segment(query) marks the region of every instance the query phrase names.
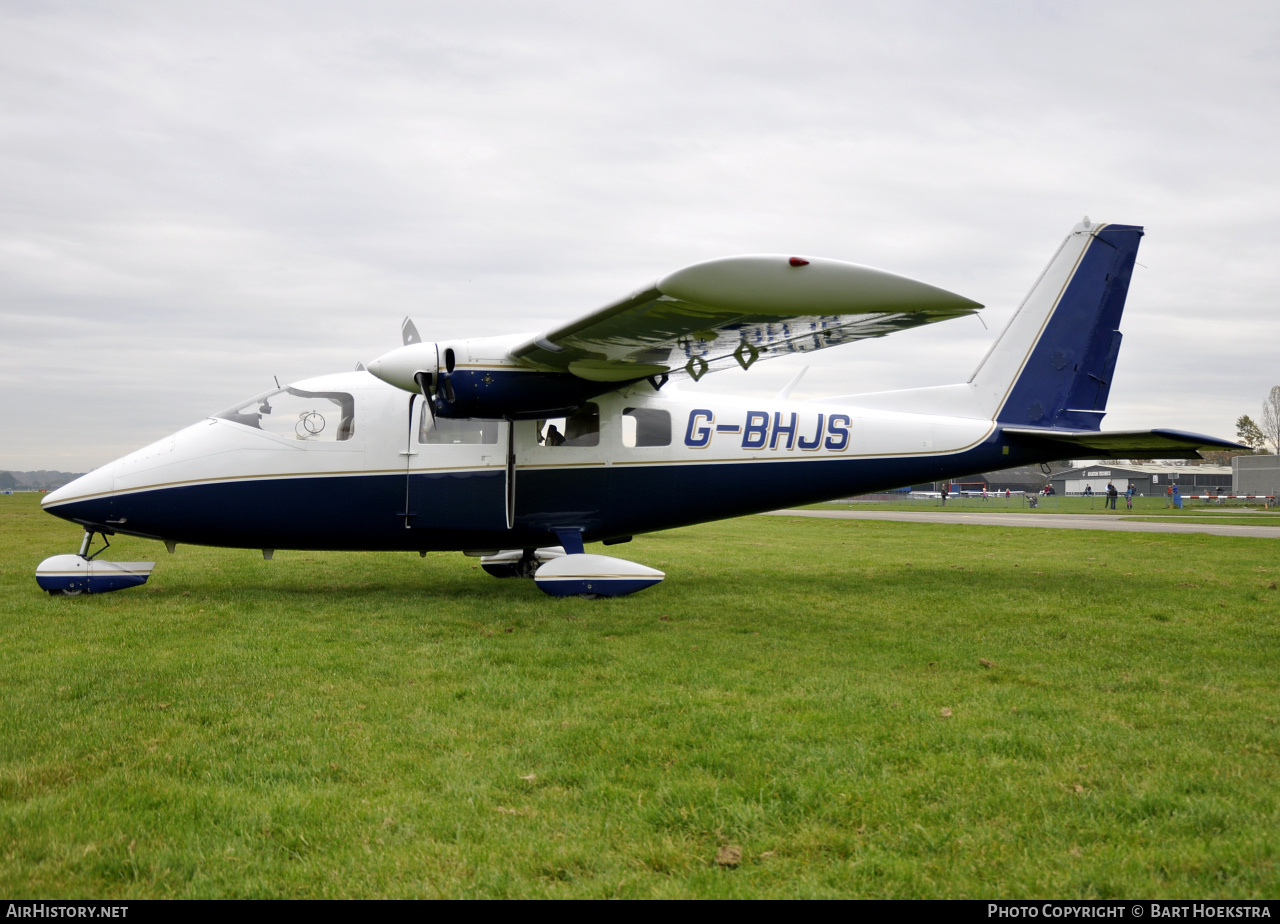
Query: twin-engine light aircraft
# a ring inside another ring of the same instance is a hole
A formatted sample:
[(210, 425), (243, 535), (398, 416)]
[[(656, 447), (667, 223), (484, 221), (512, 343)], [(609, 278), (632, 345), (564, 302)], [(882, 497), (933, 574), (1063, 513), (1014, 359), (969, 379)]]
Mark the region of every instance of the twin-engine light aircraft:
[(577, 320), (542, 333), (427, 343), (406, 318), (402, 346), (351, 372), (308, 379), (261, 394), (99, 469), (44, 497), (43, 508), (86, 529), (79, 554), (50, 557), (36, 570), (39, 586), (54, 593), (101, 592), (144, 583), (155, 563), (105, 562), (90, 554), (93, 537), (121, 533), (178, 544), (275, 549), (465, 551), (497, 577), (531, 577), (550, 595), (610, 596), (634, 592), (663, 580), (662, 571), (585, 550), (585, 543), (618, 544), (637, 534), (1024, 464), (1080, 457), (1196, 458), (1199, 449), (1238, 448), (1234, 442), (1172, 430), (1100, 432), (1121, 339), (1119, 325), (1142, 232), (1137, 226), (1091, 223), (1087, 218), (1071, 231), (969, 381), (954, 385), (833, 397), (805, 402), (680, 391), (676, 382), (738, 367), (740, 375), (762, 360), (818, 350), (974, 313), (983, 306), (928, 284), (860, 265), (816, 258), (768, 255), (730, 257), (689, 266)]

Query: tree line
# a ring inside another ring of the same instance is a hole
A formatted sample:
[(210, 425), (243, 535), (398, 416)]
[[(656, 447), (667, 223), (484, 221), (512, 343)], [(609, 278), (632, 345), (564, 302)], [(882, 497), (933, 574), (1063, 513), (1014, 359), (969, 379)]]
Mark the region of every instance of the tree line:
[(1248, 415), (1243, 415), (1236, 420), (1237, 438), (1255, 453), (1264, 453), (1269, 452), (1280, 454), (1280, 385), (1273, 387), (1262, 403), (1260, 421), (1256, 422)]

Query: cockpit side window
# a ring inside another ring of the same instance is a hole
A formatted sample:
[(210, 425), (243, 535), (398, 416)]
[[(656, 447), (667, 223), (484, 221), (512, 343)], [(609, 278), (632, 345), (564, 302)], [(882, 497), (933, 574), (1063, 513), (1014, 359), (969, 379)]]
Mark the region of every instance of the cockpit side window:
[(550, 418), (537, 421), (538, 442), (547, 447), (567, 446), (572, 447), (591, 447), (599, 445), (600, 429), (600, 416), (598, 404), (588, 403), (578, 409), (572, 416), (565, 418)]
[(292, 387), (286, 387), (265, 393), (214, 416), (219, 418), (274, 434), (286, 438), (315, 442), (334, 442), (350, 440), (354, 434), (354, 399), (351, 394), (339, 392), (311, 392)]
[(667, 446), (671, 445), (671, 435), (672, 429), (670, 413), (665, 410), (642, 408), (624, 408), (622, 420), (622, 441), (625, 448)]
[(422, 444), (497, 444), (500, 420), (454, 419), (437, 416), (433, 418), (424, 402), (421, 409), (418, 442)]

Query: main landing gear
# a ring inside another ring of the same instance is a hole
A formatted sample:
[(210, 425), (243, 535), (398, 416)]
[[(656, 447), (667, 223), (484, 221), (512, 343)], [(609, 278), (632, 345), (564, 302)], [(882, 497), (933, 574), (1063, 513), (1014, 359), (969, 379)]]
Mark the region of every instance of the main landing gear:
[(498, 578), (533, 578), (541, 566), (566, 554), (562, 546), (541, 548), (532, 548), (520, 550), (504, 550), (494, 554), (481, 556), (481, 567), (486, 573)]
[[(83, 593), (102, 593), (145, 584), (156, 562), (117, 562), (98, 560), (98, 556), (110, 546), (106, 532), (87, 528), (78, 553), (53, 556), (41, 562), (36, 571), (37, 586), (55, 596), (77, 596)], [(102, 535), (103, 547), (90, 555), (90, 550), (95, 535)]]
[(588, 598), (619, 596), (636, 592), (661, 582), (666, 577), (663, 572), (637, 563), (608, 556), (585, 553), (578, 530), (556, 530), (565, 545), (533, 549), (507, 550), (481, 557), (481, 567), (495, 577), (532, 577), (539, 588), (551, 596), (580, 596)]

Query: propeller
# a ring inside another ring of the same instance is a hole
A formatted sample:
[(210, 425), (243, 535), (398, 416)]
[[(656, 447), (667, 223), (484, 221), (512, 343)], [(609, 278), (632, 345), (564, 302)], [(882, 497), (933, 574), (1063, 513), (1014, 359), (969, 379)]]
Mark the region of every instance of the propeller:
[(436, 414), (436, 393), (442, 385), (446, 387), (446, 396), (451, 390), (443, 380), (448, 377), (441, 374), (438, 344), (424, 342), (413, 321), (406, 316), (401, 325), (403, 346), (369, 362), (366, 367), (368, 372), (388, 383), (414, 394), (421, 394), (434, 421)]
[[(414, 373), (413, 379), (417, 386), (431, 415), (434, 424), (435, 418), (434, 397), (432, 390), (434, 383), (432, 374), (424, 369)], [(407, 316), (402, 321), (401, 330), (403, 345), (407, 346), (422, 343), (422, 338), (411, 318)]]
[(434, 397), (430, 392), (432, 381), (432, 377), (430, 373), (424, 371), (420, 371), (415, 374), (414, 379), (430, 413), (434, 425), (435, 419)]

